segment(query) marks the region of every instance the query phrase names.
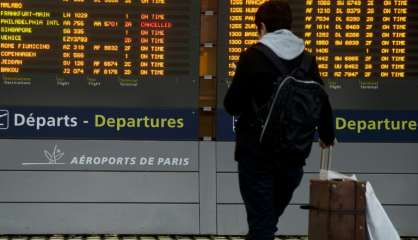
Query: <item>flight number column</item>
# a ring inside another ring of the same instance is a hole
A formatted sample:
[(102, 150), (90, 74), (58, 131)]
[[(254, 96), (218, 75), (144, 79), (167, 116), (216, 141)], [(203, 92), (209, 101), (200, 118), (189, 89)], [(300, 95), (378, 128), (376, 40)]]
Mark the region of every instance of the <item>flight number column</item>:
[(306, 50), (313, 53), (316, 57), (320, 74), (322, 78), (326, 78), (330, 77), (329, 69), (330, 67), (329, 47), (331, 43), (330, 39), (331, 35), (330, 23), (331, 19), (332, 5), (331, 1), (326, 0), (322, 1), (306, 0), (305, 19), (305, 31), (304, 36), (305, 40)]
[[(85, 74), (85, 56), (86, 46), (89, 42), (86, 31), (86, 22), (89, 16), (87, 12), (83, 11), (63, 11), (62, 34), (62, 65), (63, 69), (62, 73), (65, 75), (81, 75)], [(64, 3), (68, 3), (68, 0), (63, 0)], [(65, 4), (64, 7), (65, 10)]]
[(360, 74), (360, 65), (361, 57), (363, 54), (361, 40), (361, 25), (362, 1), (352, 1), (336, 0), (336, 13), (335, 22), (336, 20), (335, 29), (335, 47), (341, 50), (341, 55), (335, 56), (334, 59), (334, 77), (346, 79), (349, 78), (358, 78)]
[(313, 11), (313, 14), (306, 16), (309, 23), (313, 20), (316, 26), (315, 31), (314, 30), (315, 35), (313, 36), (315, 48), (314, 54), (318, 59), (318, 67), (322, 78), (326, 78), (330, 77), (330, 64), (328, 60), (329, 54), (329, 47), (331, 43), (330, 38), (330, 25), (332, 9), (332, 1), (316, 1), (316, 6), (308, 0), (309, 5), (314, 7), (317, 11)]

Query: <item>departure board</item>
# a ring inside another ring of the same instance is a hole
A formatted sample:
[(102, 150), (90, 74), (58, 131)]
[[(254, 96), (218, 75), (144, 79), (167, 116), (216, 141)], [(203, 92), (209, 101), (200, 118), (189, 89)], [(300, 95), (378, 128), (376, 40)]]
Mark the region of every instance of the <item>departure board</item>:
[[(313, 53), (316, 57), (320, 73), (325, 82), (335, 109), (374, 110), (418, 110), (418, 36), (418, 2), (409, 0), (291, 0), (290, 4), (293, 11), (293, 30), (297, 35), (305, 40), (306, 50)], [(220, 58), (218, 63), (219, 89), (219, 107), (222, 107), (222, 100), (234, 74), (236, 64), (239, 59), (240, 53), (253, 44), (257, 43), (259, 38), (254, 22), (256, 10), (265, 0), (230, 0), (222, 3), (220, 7), (220, 16), (225, 17), (220, 20), (219, 51)]]
[(1, 41), (1, 59), (0, 104), (16, 106), (78, 106), (129, 107), (197, 107), (198, 91), (200, 3), (194, 0), (47, 0), (40, 1), (24, 0), (0, 0)]

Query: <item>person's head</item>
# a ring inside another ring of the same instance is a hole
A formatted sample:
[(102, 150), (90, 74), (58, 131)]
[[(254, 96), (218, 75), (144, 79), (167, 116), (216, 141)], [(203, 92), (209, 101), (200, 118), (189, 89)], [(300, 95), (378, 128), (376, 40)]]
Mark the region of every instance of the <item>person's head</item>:
[(255, 23), (258, 29), (260, 36), (262, 36), (267, 33), (275, 31), (281, 29), (286, 29), (291, 30), (292, 20), (292, 12), (289, 4), (287, 0), (269, 0), (260, 6), (255, 16)]

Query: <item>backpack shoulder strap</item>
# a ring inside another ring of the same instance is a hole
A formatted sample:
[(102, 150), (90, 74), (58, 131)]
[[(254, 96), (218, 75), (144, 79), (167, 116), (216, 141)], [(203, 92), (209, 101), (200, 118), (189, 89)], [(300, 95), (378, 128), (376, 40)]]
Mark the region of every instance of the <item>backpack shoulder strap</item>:
[[(278, 83), (279, 86), (284, 79), (283, 76), (285, 77), (291, 73), (287, 66), (284, 63), (270, 48), (265, 45), (261, 43), (259, 43), (254, 46), (254, 48), (265, 55), (274, 66), (278, 69), (281, 74), (277, 79)], [(255, 112), (256, 113), (260, 111), (260, 109), (257, 105), (254, 98), (252, 98), (252, 108)]]
[(264, 54), (274, 65), (283, 75), (288, 75), (290, 72), (286, 65), (283, 62), (270, 48), (263, 44), (259, 43), (254, 46), (255, 48), (256, 49)]

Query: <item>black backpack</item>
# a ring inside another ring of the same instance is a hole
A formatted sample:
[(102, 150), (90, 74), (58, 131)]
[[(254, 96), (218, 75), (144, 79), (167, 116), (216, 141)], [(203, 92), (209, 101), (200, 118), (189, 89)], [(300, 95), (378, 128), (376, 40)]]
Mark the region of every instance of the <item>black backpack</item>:
[(310, 153), (316, 130), (319, 124), (323, 99), (328, 96), (321, 84), (307, 77), (313, 61), (313, 56), (306, 52), (303, 53), (303, 58), (300, 66), (290, 71), (279, 57), (269, 48), (262, 44), (258, 44), (254, 47), (264, 54), (276, 67), (281, 73), (274, 85), (275, 87), (273, 94), (268, 102), (264, 106), (258, 107), (254, 99), (252, 102), (258, 124), (261, 129), (259, 140), (262, 147), (276, 154), (306, 159)]

